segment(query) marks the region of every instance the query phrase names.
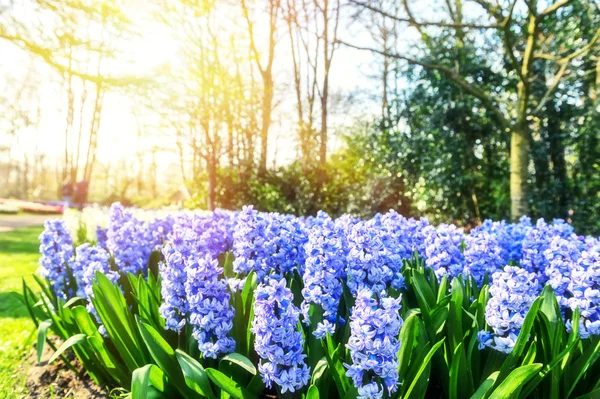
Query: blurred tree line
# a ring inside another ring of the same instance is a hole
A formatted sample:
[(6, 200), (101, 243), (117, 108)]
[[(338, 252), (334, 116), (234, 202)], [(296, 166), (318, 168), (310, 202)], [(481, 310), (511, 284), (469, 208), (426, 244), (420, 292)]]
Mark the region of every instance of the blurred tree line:
[[(136, 21), (128, 19), (128, 2), (28, 0), (44, 21), (57, 21), (45, 31), (43, 23), (34, 31), (13, 2), (0, 9), (0, 36), (40, 58), (59, 74), (65, 90), (65, 152), (56, 173), (58, 179), (69, 176), (114, 182), (106, 201), (131, 199), (140, 206), (169, 200), (157, 182), (157, 152), (170, 151), (179, 159), (167, 171), (173, 180), (183, 180), (193, 196), (188, 206), (233, 209), (252, 202), (261, 210), (309, 214), (322, 209), (335, 215), (347, 212), (365, 216), (395, 208), (404, 214), (474, 226), (486, 218), (513, 219), (523, 215), (569, 218), (582, 233), (600, 232), (600, 6), (596, 0), (317, 0), (205, 1), (183, 0), (155, 0), (148, 3), (151, 17), (170, 30), (181, 45), (183, 60), (148, 77), (122, 76), (100, 66), (123, 55), (114, 43), (136, 34)], [(117, 91), (133, 98), (139, 112), (139, 145), (132, 158), (116, 165), (103, 165), (95, 159), (104, 96)], [(366, 78), (372, 79), (371, 104), (376, 111), (367, 113), (364, 98), (352, 101), (354, 93), (345, 93), (331, 86), (331, 76), (345, 73), (339, 49), (356, 51), (370, 61)], [(271, 166), (275, 126), (289, 128), (285, 145), (296, 146), (296, 161), (283, 166)], [(161, 137), (162, 147), (143, 148), (149, 130)], [(337, 124), (336, 116), (353, 114), (352, 126)], [(99, 28), (103, 28), (102, 42), (87, 37)], [(74, 28), (84, 20), (90, 21), (84, 30)], [(342, 139), (342, 145), (331, 146), (334, 138)]]

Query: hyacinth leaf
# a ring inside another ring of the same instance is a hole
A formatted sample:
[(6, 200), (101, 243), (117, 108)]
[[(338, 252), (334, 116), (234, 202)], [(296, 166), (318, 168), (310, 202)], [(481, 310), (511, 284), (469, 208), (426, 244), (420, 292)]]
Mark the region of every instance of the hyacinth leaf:
[(147, 267), (148, 272), (149, 270), (149, 274), (151, 274), (155, 276), (159, 276), (159, 264), (161, 260), (161, 253), (157, 251), (152, 251), (148, 260)]
[[(560, 379), (564, 373), (564, 367), (556, 367), (562, 364), (564, 366), (573, 352), (573, 350), (579, 341), (580, 340), (578, 334), (580, 313), (578, 308), (572, 315), (573, 326), (573, 330), (571, 331), (567, 345), (558, 355), (553, 357), (549, 363), (544, 365), (542, 369), (528, 384), (524, 392), (524, 396), (531, 394), (550, 372), (556, 372), (552, 379)], [(552, 388), (557, 392), (559, 396), (560, 391), (557, 385)]]
[(48, 363), (52, 363), (55, 360), (66, 350), (75, 345), (82, 344), (86, 342), (87, 338), (85, 334), (76, 334), (65, 341), (51, 357), (48, 361)]
[(450, 369), (449, 390), (449, 397), (452, 399), (467, 398), (473, 393), (473, 386), (469, 368), (467, 366), (465, 353), (463, 344), (461, 341), (457, 346), (453, 355)]
[(411, 360), (411, 356), (415, 353), (416, 332), (418, 328), (418, 317), (415, 313), (406, 318), (400, 332), (399, 338), (401, 345), (397, 356), (399, 361), (399, 374), (401, 381), (406, 374)]
[(253, 300), (253, 293), (257, 283), (256, 273), (252, 270), (247, 276), (242, 291), (243, 309), (246, 310), (252, 306)]
[(97, 271), (96, 278), (92, 285), (94, 295), (92, 299), (93, 304), (108, 334), (130, 371), (134, 370), (148, 363), (146, 360), (146, 349), (133, 322), (131, 312), (126, 305), (125, 300), (119, 288), (114, 286), (113, 283), (103, 274)]
[(439, 286), (437, 294), (437, 301), (435, 302), (439, 303), (446, 295), (448, 290), (448, 278), (445, 274), (441, 279)]
[(575, 362), (572, 367), (570, 371), (570, 388), (568, 394), (569, 397), (576, 388), (578, 383), (589, 369), (600, 357), (600, 339), (595, 338), (588, 347), (583, 353)]
[(207, 373), (199, 362), (181, 350), (177, 349), (176, 352), (176, 357), (183, 373), (187, 385), (196, 392), (209, 399), (216, 399), (216, 398), (210, 384)]
[(70, 298), (63, 306), (63, 308), (69, 308), (71, 307), (78, 302), (82, 302), (86, 301), (82, 298), (77, 296), (76, 297)]
[(231, 353), (224, 356), (220, 361), (220, 363), (229, 362), (236, 365), (251, 374), (256, 376), (257, 372), (255, 367), (251, 361), (246, 357), (238, 353)]
[(486, 380), (483, 381), (479, 387), (471, 397), (470, 399), (484, 399), (487, 395), (488, 391), (491, 389), (495, 382), (499, 374), (499, 372), (497, 371), (488, 376)]
[(435, 304), (435, 296), (433, 291), (425, 278), (421, 273), (417, 272), (413, 272), (412, 280), (414, 284), (413, 285), (419, 306), (423, 312), (430, 313), (432, 308)]
[[(168, 389), (168, 382), (162, 370), (161, 370), (155, 365), (149, 364), (133, 371), (132, 375), (131, 394), (131, 399), (140, 399), (164, 397), (161, 392), (172, 391)], [(156, 389), (152, 392), (152, 387)]]
[[(413, 397), (412, 394), (415, 389), (420, 378), (428, 367), (430, 362), (434, 355), (440, 347), (444, 344), (445, 338), (436, 343), (428, 352), (424, 358), (422, 362), (416, 363), (415, 361), (415, 365), (420, 364), (415, 375), (412, 379), (410, 385), (404, 394), (402, 398), (409, 398)], [(415, 395), (419, 395), (422, 393), (415, 390)]]
[(42, 291), (43, 295), (39, 296), (42, 300), (45, 296), (49, 300), (52, 305), (51, 307), (48, 307), (48, 309), (58, 309), (58, 299), (56, 295), (49, 285), (48, 281), (45, 279), (43, 279), (36, 274), (34, 274), (33, 277), (36, 282), (40, 287)]
[(311, 385), (308, 390), (306, 395), (306, 399), (318, 399), (320, 398), (318, 389), (315, 385)]
[(22, 278), (23, 300), (31, 319), (34, 323), (36, 328), (38, 328), (38, 316), (36, 316), (36, 311), (40, 312), (39, 311), (39, 307), (35, 305), (39, 301), (37, 297), (26, 283), (24, 278)]
[(512, 397), (512, 395), (518, 394), (524, 385), (539, 372), (542, 367), (541, 363), (536, 363), (519, 367), (512, 371), (506, 379), (500, 383), (498, 387), (493, 391), (489, 399), (503, 399)]
[(322, 321), (322, 316), (323, 312), (321, 306), (311, 303), (309, 307), (309, 327), (305, 339), (307, 343), (308, 353), (308, 362), (309, 366), (313, 366), (324, 357), (323, 347), (320, 340), (311, 333), (317, 328), (318, 323)]
[(246, 391), (251, 395), (258, 396), (265, 390), (265, 386), (262, 377), (258, 374), (254, 376), (253, 376), (246, 388)]
[(462, 323), (463, 310), (464, 288), (459, 278), (454, 278), (451, 283), (452, 291), (447, 323), (448, 323), (449, 340), (447, 342), (449, 348), (449, 352), (452, 354), (456, 353), (456, 349), (463, 341), (463, 321)]
[(224, 276), (227, 278), (233, 278), (235, 277), (235, 273), (233, 269), (233, 262), (234, 258), (232, 252), (229, 251), (224, 254), (219, 256), (220, 263), (219, 261), (220, 265), (224, 270)]
[(132, 290), (132, 294), (135, 299), (141, 317), (158, 329), (163, 329), (164, 325), (160, 316), (159, 308), (160, 304), (159, 300), (154, 300), (152, 292), (148, 284), (142, 275), (135, 276), (128, 272), (128, 276)]
[(336, 348), (330, 335), (328, 332), (324, 343), (322, 339), (322, 343), (330, 372), (333, 379), (338, 390), (340, 397), (344, 397), (351, 385), (346, 374), (346, 370), (340, 359), (341, 343)]
[(327, 360), (324, 356), (323, 358), (319, 360), (313, 369), (313, 371), (311, 379), (311, 384), (314, 385), (319, 385), (319, 383), (321, 379), (327, 370), (328, 365)]
[(39, 324), (38, 328), (37, 347), (37, 362), (40, 364), (43, 353), (46, 340), (47, 332), (52, 324), (52, 320), (45, 320)]
[(596, 398), (600, 397), (600, 389), (596, 389), (591, 392), (588, 393), (581, 396), (576, 397), (575, 399), (598, 399)]
[(155, 328), (148, 324), (143, 322), (138, 317), (138, 326), (143, 339), (152, 357), (156, 363), (166, 375), (169, 379), (186, 398), (191, 398), (198, 397), (187, 386), (183, 373), (175, 355), (175, 352), (167, 342)]
[(236, 382), (221, 372), (215, 369), (209, 368), (205, 370), (206, 372), (213, 383), (231, 396), (236, 399), (257, 399), (257, 397), (246, 390), (240, 385)]

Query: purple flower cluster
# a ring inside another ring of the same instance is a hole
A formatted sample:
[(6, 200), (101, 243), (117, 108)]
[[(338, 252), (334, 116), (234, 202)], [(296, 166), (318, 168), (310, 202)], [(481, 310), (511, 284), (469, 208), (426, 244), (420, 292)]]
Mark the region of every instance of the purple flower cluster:
[[(396, 391), (398, 383), (398, 362), (397, 353), (400, 347), (398, 337), (403, 321), (399, 313), (401, 306), (401, 297), (395, 299), (381, 294), (377, 294), (368, 289), (359, 289), (350, 320), (351, 334), (347, 346), (350, 352), (352, 364), (347, 366), (347, 376), (351, 378), (358, 389), (360, 398), (382, 398), (384, 389), (373, 379), (377, 377), (382, 378), (384, 386), (390, 394)], [(365, 379), (369, 381), (365, 385)]]
[(494, 273), (508, 264), (508, 258), (509, 252), (502, 245), (499, 241), (498, 236), (488, 232), (482, 229), (473, 231), (469, 235), (465, 237), (465, 247), (464, 256), (465, 260), (464, 275), (473, 277), (479, 286), (481, 286), (486, 275), (491, 279)]
[(196, 240), (195, 251), (201, 254), (211, 254), (215, 259), (220, 254), (231, 250), (233, 242), (233, 235), (235, 219), (235, 215), (231, 212), (222, 210), (216, 210), (209, 215), (193, 217), (190, 221), (190, 226), (197, 236)]
[(188, 305), (185, 285), (187, 280), (186, 263), (188, 259), (192, 254), (192, 249), (195, 243), (196, 236), (190, 228), (182, 228), (173, 232), (169, 237), (169, 241), (162, 250), (164, 260), (160, 265), (159, 269), (162, 280), (161, 293), (163, 298), (163, 302), (160, 307), (160, 313), (166, 319), (166, 324), (165, 328), (176, 331), (180, 331), (186, 324), (186, 317), (188, 310)]
[(568, 298), (570, 295), (569, 290), (572, 285), (572, 274), (576, 268), (578, 259), (581, 255), (580, 250), (580, 243), (575, 240), (567, 240), (557, 235), (553, 237), (549, 246), (544, 252), (546, 264), (544, 271), (547, 280), (546, 284), (551, 286), (557, 298), (559, 304), (563, 309), (568, 307)]
[(541, 287), (535, 274), (521, 268), (507, 265), (504, 270), (494, 273), (489, 292), (491, 297), (487, 305), (485, 317), (487, 323), (491, 328), (493, 332), (480, 331), (478, 335), (479, 341), (479, 348), (489, 347), (505, 353), (510, 353), (514, 346), (526, 315), (532, 304), (541, 291)]
[(409, 252), (403, 244), (401, 236), (397, 234), (391, 229), (386, 228), (379, 219), (375, 218), (367, 221), (361, 221), (355, 224), (348, 235), (348, 241), (349, 251), (347, 257), (348, 262), (347, 269), (347, 286), (354, 295), (360, 288), (367, 288), (377, 292), (387, 290), (390, 286), (396, 289), (404, 288), (404, 278), (401, 272), (404, 258), (410, 257)]
[(339, 303), (342, 293), (342, 280), (345, 276), (346, 264), (346, 256), (348, 249), (346, 238), (343, 227), (340, 223), (335, 223), (325, 212), (319, 212), (318, 217), (320, 223), (314, 224), (308, 236), (308, 241), (305, 246), (306, 254), (306, 263), (303, 276), (304, 286), (302, 293), (304, 300), (302, 304), (302, 311), (305, 322), (308, 322), (311, 304), (320, 307), (323, 313), (323, 320), (318, 323), (313, 334), (319, 338), (324, 338), (327, 332), (333, 334), (335, 330)]
[(197, 342), (202, 356), (206, 358), (216, 358), (221, 354), (233, 352), (237, 343), (228, 335), (233, 325), (234, 310), (230, 303), (230, 297), (226, 280), (219, 277), (223, 272), (216, 259), (212, 258), (210, 254), (206, 254), (205, 257), (192, 257), (187, 263), (185, 268), (187, 275), (185, 286), (185, 292), (187, 296), (187, 305), (189, 312), (189, 321), (193, 328), (193, 335)]
[(142, 272), (146, 273), (148, 260), (152, 251), (157, 244), (153, 238), (151, 233), (147, 225), (135, 218), (133, 214), (125, 209), (121, 204), (116, 203), (111, 206), (109, 213), (109, 225), (107, 233), (107, 249), (113, 254), (117, 268), (124, 273), (129, 273), (136, 274)]
[(107, 229), (100, 226), (96, 226), (96, 234), (97, 244), (96, 244), (98, 247), (106, 249), (107, 247), (108, 236), (107, 235)]
[(510, 236), (509, 256), (511, 260), (518, 261), (522, 258), (522, 249), (523, 241), (529, 232), (533, 227), (531, 223), (531, 219), (526, 216), (522, 216), (518, 223), (510, 224), (507, 226), (507, 230)]
[(261, 359), (258, 368), (266, 387), (272, 387), (273, 383), (280, 387), (282, 394), (288, 391), (294, 392), (307, 385), (310, 378), (310, 370), (306, 364), (303, 349), (304, 340), (302, 334), (298, 329), (299, 311), (292, 303), (293, 297), (291, 290), (286, 287), (286, 281), (284, 277), (280, 280), (269, 278), (267, 283), (260, 283), (255, 292), (254, 311), (255, 315), (252, 325), (252, 331), (255, 335), (255, 350)]
[(432, 226), (427, 226), (422, 230), (425, 237), (425, 264), (434, 270), (439, 280), (446, 274), (449, 278), (457, 276), (463, 272), (464, 264), (464, 258), (460, 248), (464, 238), (464, 233), (453, 225), (440, 224), (437, 228)]
[(64, 221), (55, 219), (50, 219), (45, 222), (45, 228), (39, 237), (41, 258), (40, 259), (40, 274), (49, 281), (55, 294), (61, 299), (66, 300), (74, 295), (73, 288), (71, 282), (70, 270), (72, 266), (74, 252), (73, 241)]
[(544, 272), (547, 264), (545, 252), (549, 247), (554, 237), (558, 236), (565, 239), (571, 239), (573, 236), (573, 227), (561, 220), (555, 219), (552, 224), (548, 224), (542, 219), (538, 219), (536, 226), (528, 231), (522, 243), (522, 257), (520, 262), (521, 266), (531, 272), (536, 273), (542, 284), (548, 279)]
[(269, 214), (261, 213), (248, 206), (239, 213), (235, 231), (233, 235), (233, 252), (235, 259), (233, 265), (235, 272), (243, 276), (254, 269), (260, 282), (270, 273), (274, 273), (279, 276), (297, 269), (301, 274), (306, 258), (304, 246), (308, 240), (308, 230), (302, 221), (295, 217), (273, 213)]
[[(591, 335), (600, 335), (600, 252), (596, 246), (591, 250), (582, 252), (578, 262), (578, 266), (573, 270), (570, 290), (572, 297), (568, 299), (568, 305), (573, 311), (579, 307), (581, 316), (579, 332), (581, 338), (587, 338)], [(570, 331), (570, 322), (567, 322), (567, 326)]]
[(234, 272), (244, 276), (254, 270), (260, 280), (264, 279), (269, 270), (267, 263), (269, 256), (276, 251), (272, 245), (273, 237), (273, 231), (270, 227), (269, 215), (262, 214), (255, 210), (250, 206), (245, 206), (238, 216), (236, 229), (233, 235), (233, 254), (235, 259), (233, 263)]
[(80, 244), (76, 249), (76, 256), (72, 263), (72, 270), (78, 286), (76, 295), (87, 300), (90, 296), (92, 282), (96, 271), (100, 271), (105, 274), (114, 274), (118, 277), (118, 273), (110, 271), (109, 261), (110, 257), (106, 250), (97, 246), (93, 246), (88, 243)]

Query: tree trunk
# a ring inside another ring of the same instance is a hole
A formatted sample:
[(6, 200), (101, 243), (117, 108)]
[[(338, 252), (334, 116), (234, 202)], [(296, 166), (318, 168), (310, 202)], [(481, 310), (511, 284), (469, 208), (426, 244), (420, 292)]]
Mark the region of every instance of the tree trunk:
[(267, 166), (268, 136), (268, 134), (271, 122), (271, 115), (273, 95), (273, 79), (270, 71), (266, 71), (263, 75), (264, 84), (262, 108), (261, 143), (260, 161), (259, 168), (259, 172), (262, 176), (266, 172)]
[(216, 160), (212, 155), (207, 158), (208, 180), (208, 209), (212, 211), (216, 209)]
[(529, 138), (526, 130), (522, 129), (514, 129), (511, 134), (510, 171), (510, 185), (511, 207), (511, 217), (515, 222), (522, 216), (528, 213), (528, 188), (527, 184), (529, 156)]

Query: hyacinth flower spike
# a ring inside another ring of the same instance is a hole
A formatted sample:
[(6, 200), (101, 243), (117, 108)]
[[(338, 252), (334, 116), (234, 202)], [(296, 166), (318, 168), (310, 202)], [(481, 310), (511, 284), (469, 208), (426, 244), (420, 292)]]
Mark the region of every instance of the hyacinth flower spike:
[(347, 365), (347, 376), (352, 379), (354, 386), (358, 389), (359, 399), (367, 399), (382, 398), (386, 390), (388, 394), (394, 393), (398, 386), (398, 361), (397, 354), (401, 344), (398, 338), (403, 322), (399, 312), (401, 307), (401, 297), (397, 298), (386, 297), (385, 292), (377, 293), (363, 288), (358, 291), (355, 305), (350, 318), (351, 335), (346, 346), (349, 349), (352, 361), (351, 365)]
[(304, 341), (302, 334), (298, 329), (299, 318), (300, 314), (299, 310), (293, 303), (293, 295), (290, 289), (286, 287), (286, 279), (269, 278), (267, 282), (259, 284), (255, 292), (254, 310), (255, 314), (251, 330), (255, 335), (255, 342), (254, 347), (260, 358), (258, 369), (267, 388), (275, 388), (282, 394), (289, 392), (295, 392), (306, 386), (310, 378), (310, 370), (305, 361), (306, 355), (303, 351)]

